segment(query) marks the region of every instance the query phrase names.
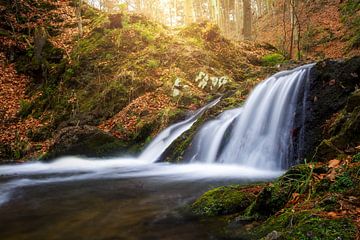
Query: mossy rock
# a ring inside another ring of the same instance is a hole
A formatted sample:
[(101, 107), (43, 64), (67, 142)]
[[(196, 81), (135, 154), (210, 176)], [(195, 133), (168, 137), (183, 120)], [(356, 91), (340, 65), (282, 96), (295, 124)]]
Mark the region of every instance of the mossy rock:
[(315, 154), (313, 158), (316, 161), (322, 162), (335, 158), (339, 155), (343, 153), (342, 151), (335, 146), (334, 145), (331, 141), (332, 140), (323, 140), (317, 148)]
[(311, 175), (311, 170), (309, 166), (305, 164), (301, 165), (298, 165), (291, 168), (281, 177), (276, 181), (263, 189), (256, 198), (255, 202), (246, 210), (246, 215), (259, 216), (269, 216), (275, 213), (284, 207), (289, 200), (291, 196), (294, 192), (302, 193), (306, 191), (308, 187), (308, 180)]
[(102, 131), (95, 127), (86, 125), (84, 126), (68, 127), (61, 130), (58, 134), (55, 139), (55, 143), (51, 146), (49, 151), (43, 158), (43, 160), (49, 160), (57, 157), (71, 155), (79, 155), (89, 157), (100, 157), (114, 154), (118, 152), (127, 147), (126, 144), (114, 137), (110, 134)]
[(317, 148), (313, 159), (317, 161), (326, 161), (335, 158), (339, 155), (343, 154), (346, 149), (350, 148), (354, 148), (360, 144), (360, 107), (350, 107), (348, 103), (348, 109), (353, 111), (349, 113), (345, 112), (342, 116), (332, 128), (334, 129), (338, 129), (335, 136), (333, 136), (329, 139), (323, 140)]
[(239, 213), (245, 210), (251, 203), (255, 198), (255, 194), (243, 191), (243, 187), (235, 185), (233, 186), (228, 186), (216, 188), (205, 193), (193, 203), (191, 207), (193, 212), (194, 213), (199, 216), (211, 217), (212, 216), (226, 215), (235, 213)]
[(355, 91), (349, 98), (346, 106), (346, 111), (349, 112), (353, 112), (356, 107), (360, 106), (360, 90)]
[(289, 240), (296, 240), (300, 239), (304, 240), (311, 239), (334, 240), (334, 239), (351, 240), (356, 238), (356, 228), (350, 219), (342, 218), (344, 219), (327, 219), (313, 214), (309, 211), (302, 212), (298, 212), (294, 213), (290, 212), (286, 212), (278, 216), (274, 216), (270, 218), (263, 224), (253, 230), (253, 235), (258, 239), (266, 239), (267, 236), (274, 231), (280, 232), (280, 237), (276, 239)]

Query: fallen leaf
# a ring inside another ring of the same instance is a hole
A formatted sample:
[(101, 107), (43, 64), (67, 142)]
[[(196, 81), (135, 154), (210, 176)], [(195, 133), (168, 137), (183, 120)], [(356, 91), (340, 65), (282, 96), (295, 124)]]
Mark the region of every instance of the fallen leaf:
[(334, 168), (338, 167), (341, 161), (336, 159), (332, 159), (334, 160), (330, 160), (328, 166), (330, 168)]
[(331, 212), (327, 213), (328, 216), (334, 218), (338, 217), (337, 216), (337, 213), (333, 212)]
[(336, 173), (335, 169), (332, 169), (331, 171), (327, 176), (330, 181), (334, 182), (336, 177)]

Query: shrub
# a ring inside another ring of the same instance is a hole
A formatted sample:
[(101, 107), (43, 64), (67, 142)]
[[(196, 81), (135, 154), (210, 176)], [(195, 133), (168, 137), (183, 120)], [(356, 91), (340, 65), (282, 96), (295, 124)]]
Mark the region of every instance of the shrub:
[(278, 53), (271, 53), (273, 54), (269, 54), (262, 57), (262, 64), (266, 66), (274, 66), (283, 62), (284, 62), (285, 58), (284, 56)]

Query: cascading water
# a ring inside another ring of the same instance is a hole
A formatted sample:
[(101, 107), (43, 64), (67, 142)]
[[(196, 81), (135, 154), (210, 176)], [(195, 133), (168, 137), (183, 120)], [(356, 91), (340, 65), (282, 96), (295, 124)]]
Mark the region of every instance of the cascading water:
[(156, 162), (170, 145), (180, 136), (185, 132), (190, 129), (200, 116), (208, 109), (216, 105), (220, 100), (220, 98), (218, 98), (198, 110), (190, 117), (181, 122), (175, 124), (167, 128), (157, 135), (157, 137), (152, 141), (150, 143), (144, 150), (139, 157), (139, 159), (148, 162)]
[(187, 159), (191, 162), (201, 162), (212, 163), (216, 162), (216, 158), (222, 144), (224, 135), (228, 128), (241, 113), (242, 109), (240, 108), (226, 111), (220, 115), (217, 119), (210, 121), (204, 124), (201, 128), (199, 132), (195, 137), (191, 145), (187, 151), (185, 157)]
[[(194, 139), (186, 155), (187, 159), (193, 162), (220, 162), (230, 164), (237, 164), (256, 168), (272, 170), (277, 170), (285, 168), (290, 165), (289, 160), (293, 159), (293, 147), (292, 134), (296, 109), (297, 104), (299, 100), (304, 98), (306, 94), (306, 82), (313, 64), (310, 64), (290, 71), (286, 71), (276, 74), (257, 86), (251, 94), (243, 107), (233, 110), (226, 111), (216, 119), (205, 124)], [(226, 146), (220, 148), (226, 136), (227, 130), (233, 123), (232, 130), (227, 138)]]

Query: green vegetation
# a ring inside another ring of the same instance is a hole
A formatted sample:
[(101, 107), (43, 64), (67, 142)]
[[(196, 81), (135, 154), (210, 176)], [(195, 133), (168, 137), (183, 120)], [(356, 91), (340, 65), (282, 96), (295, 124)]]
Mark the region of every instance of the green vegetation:
[(342, 21), (347, 25), (350, 30), (348, 42), (349, 42), (349, 48), (356, 48), (360, 47), (360, 15), (358, 14), (360, 10), (360, 2), (356, 0), (346, 0), (348, 1), (344, 1), (344, 2), (341, 6)]
[(354, 184), (351, 178), (351, 177), (348, 172), (344, 172), (344, 173), (336, 177), (335, 182), (335, 183), (331, 185), (330, 190), (330, 191), (337, 192), (343, 192), (354, 186)]
[(263, 65), (266, 66), (275, 66), (284, 62), (285, 58), (282, 54), (277, 53), (273, 53), (271, 54), (270, 54), (263, 56), (261, 60)]
[(355, 155), (354, 155), (352, 159), (352, 162), (356, 163), (360, 162), (360, 153), (359, 153)]
[(288, 211), (278, 216), (274, 216), (270, 218), (263, 224), (259, 227), (254, 229), (254, 235), (259, 239), (276, 230), (281, 237), (278, 239), (295, 240), (306, 240), (311, 239), (332, 240), (336, 239), (353, 240), (356, 233), (356, 226), (348, 219), (328, 219), (317, 216), (310, 211), (294, 212)]
[[(237, 239), (290, 239), (326, 239), (330, 240), (339, 238), (344, 239), (355, 239), (357, 229), (353, 220), (356, 215), (347, 215), (340, 218), (327, 217), (345, 207), (341, 203), (349, 196), (359, 196), (360, 178), (359, 179), (360, 165), (336, 166), (332, 171), (325, 165), (318, 166), (303, 164), (291, 168), (282, 176), (274, 182), (263, 187), (257, 195), (250, 195), (250, 199), (243, 201), (244, 196), (248, 196), (248, 187), (233, 186), (216, 188), (205, 193), (192, 204), (192, 209), (195, 214), (204, 218), (209, 217), (225, 215), (226, 219), (230, 222), (229, 227), (225, 225), (218, 235)], [(251, 224), (247, 227), (235, 231), (230, 225), (240, 223), (246, 224), (260, 220), (260, 224)], [(318, 174), (327, 173), (334, 174), (334, 170), (336, 175), (334, 182), (328, 178), (317, 180)]]
[(234, 213), (238, 213), (246, 209), (251, 203), (255, 199), (255, 195), (252, 193), (243, 192), (243, 187), (234, 185), (230, 186), (216, 188), (207, 192), (198, 199), (192, 205), (192, 210), (196, 215), (203, 216), (213, 216), (226, 215)]
[(30, 102), (26, 100), (21, 100), (20, 103), (20, 109), (18, 113), (18, 117), (19, 116), (23, 118), (27, 117), (30, 113), (31, 115), (32, 106), (31, 102)]

